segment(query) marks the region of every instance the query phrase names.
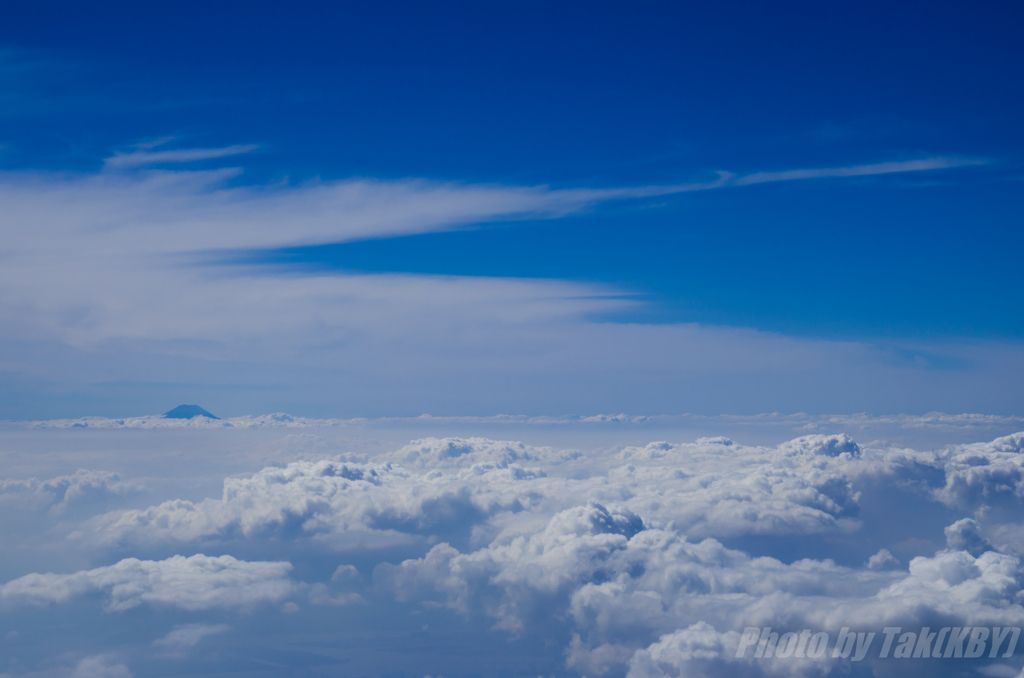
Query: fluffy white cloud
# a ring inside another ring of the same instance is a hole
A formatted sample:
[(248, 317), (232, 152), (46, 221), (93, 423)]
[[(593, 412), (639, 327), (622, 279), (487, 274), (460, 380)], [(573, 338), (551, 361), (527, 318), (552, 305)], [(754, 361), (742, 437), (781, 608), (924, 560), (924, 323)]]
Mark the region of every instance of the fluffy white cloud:
[(962, 508), (975, 508), (984, 503), (988, 504), (1009, 502), (1018, 506), (1024, 497), (1024, 432), (1002, 437), (990, 442), (956, 446), (941, 455), (946, 475), (946, 486), (937, 492), (937, 497), (945, 503)]
[[(846, 436), (809, 436), (772, 448), (744, 448), (727, 439), (703, 439), (691, 445), (654, 444), (624, 450), (616, 456), (642, 466), (612, 469), (607, 478), (624, 501), (616, 506), (593, 503), (564, 510), (534, 531), (502, 534), (484, 548), (465, 552), (441, 543), (422, 558), (377, 566), (376, 583), (403, 601), (435, 601), (467, 613), (484, 613), (494, 618), (497, 627), (521, 633), (569, 618), (574, 639), (566, 649), (567, 666), (591, 676), (628, 669), (633, 676), (822, 675), (828, 661), (785, 662), (733, 661), (739, 632), (747, 626), (838, 632), (842, 626), (880, 630), (884, 626), (1019, 626), (1024, 624), (1024, 569), (1019, 558), (993, 550), (975, 519), (961, 519), (946, 529), (949, 550), (913, 558), (907, 572), (886, 549), (872, 556), (864, 568), (842, 567), (829, 560), (802, 559), (789, 564), (727, 548), (710, 536), (743, 533), (784, 535), (796, 524), (809, 531), (846, 529), (838, 522), (779, 521), (776, 516), (834, 518), (857, 506), (856, 482), (869, 478), (924, 502), (945, 500), (966, 469), (1007, 463), (1018, 436), (931, 453), (885, 448), (863, 451)], [(947, 481), (929, 490), (924, 478), (941, 469)], [(678, 509), (692, 503), (702, 507), (696, 514)]]
[(964, 518), (948, 526), (944, 530), (949, 548), (954, 551), (965, 551), (974, 556), (979, 556), (983, 553), (993, 549), (992, 545), (982, 534), (976, 521), (969, 518)]
[(536, 450), (520, 442), (508, 441), (495, 441), (483, 438), (476, 437), (467, 439), (459, 438), (428, 438), (413, 441), (396, 452), (393, 456), (397, 462), (409, 467), (424, 469), (431, 469), (449, 467), (466, 467), (481, 463), (494, 463), (504, 467), (517, 462), (522, 463), (537, 462), (545, 451), (550, 454), (551, 450)]
[[(200, 501), (174, 500), (146, 509), (117, 512), (101, 517), (84, 531), (104, 542), (190, 542), (271, 536), (291, 538), (316, 537), (331, 542), (333, 537), (357, 534), (385, 536), (473, 533), (478, 542), (533, 529), (557, 512), (595, 500), (632, 510), (654, 527), (671, 527), (693, 540), (751, 535), (848, 534), (860, 529), (860, 484), (895, 484), (921, 501), (937, 500), (957, 505), (955, 488), (980, 486), (971, 496), (999, 496), (1000, 491), (1019, 502), (1011, 486), (991, 479), (999, 467), (1015, 468), (1021, 454), (1004, 449), (1022, 439), (1019, 435), (998, 439), (991, 444), (954, 447), (936, 453), (885, 447), (863, 450), (846, 434), (804, 436), (774, 447), (745, 446), (724, 438), (703, 438), (687, 445), (658, 442), (597, 455), (481, 438), (425, 438), (378, 457), (377, 463), (341, 460), (295, 461), (282, 468), (268, 467), (250, 476), (225, 479), (221, 498)], [(950, 548), (976, 550), (995, 527), (982, 518), (949, 527)], [(943, 474), (945, 484), (934, 486), (936, 473)], [(967, 546), (967, 526), (974, 540)]]
[[(598, 675), (622, 668), (628, 659), (634, 676), (737, 675), (733, 663), (739, 631), (748, 626), (838, 632), (841, 626), (880, 629), (884, 626), (1019, 626), (1024, 624), (1024, 572), (1019, 559), (990, 551), (976, 558), (963, 551), (948, 551), (912, 560), (909, 572), (875, 572), (838, 566), (830, 561), (800, 560), (788, 565), (772, 558), (754, 558), (708, 539), (693, 544), (673, 531), (640, 529), (635, 515), (595, 505), (558, 513), (542, 531), (465, 554), (442, 543), (423, 558), (378, 567), (377, 582), (403, 600), (439, 600), (457, 610), (483, 612), (495, 618), (499, 628), (518, 631), (570, 618), (575, 639), (567, 651), (568, 667)], [(780, 663), (778, 671), (795, 675), (821, 675), (820, 661), (807, 664)], [(743, 662), (755, 676), (767, 668), (748, 655)]]
[[(429, 533), (462, 527), (468, 529), (488, 513), (515, 508), (517, 497), (513, 494), (505, 496), (498, 487), (475, 492), (470, 484), (443, 474), (418, 476), (391, 464), (364, 464), (325, 460), (316, 462), (296, 461), (283, 468), (267, 468), (250, 477), (225, 479), (223, 497), (197, 502), (175, 500), (143, 510), (110, 515), (98, 527), (100, 538), (122, 542), (197, 541), (207, 539), (320, 536), (376, 533), (379, 538), (403, 540), (402, 533)], [(518, 474), (529, 476), (529, 471), (518, 468), (492, 470), (489, 476), (504, 475), (505, 486), (515, 482)]]
[(719, 633), (710, 625), (704, 622), (697, 622), (689, 627), (663, 636), (644, 650), (639, 650), (630, 659), (630, 678), (664, 678), (681, 675), (685, 666), (685, 675), (695, 678), (703, 678), (707, 676), (726, 676), (738, 673), (738, 667), (728, 660), (734, 655), (739, 634), (731, 631), (729, 635)]
[(894, 557), (888, 549), (880, 549), (877, 553), (871, 556), (865, 565), (871, 570), (881, 570), (892, 569), (900, 565), (900, 561)]
[(250, 477), (226, 479), (222, 498), (199, 501), (173, 500), (151, 508), (107, 515), (95, 528), (99, 540), (122, 542), (174, 540), (183, 542), (267, 535), (331, 537), (358, 533), (388, 536), (476, 531), (478, 537), (516, 528), (518, 524), (534, 524), (557, 511), (595, 499), (620, 503), (659, 525), (674, 524), (692, 537), (755, 534), (802, 534), (855, 529), (858, 497), (843, 469), (860, 457), (859, 447), (846, 436), (808, 436), (775, 448), (747, 447), (722, 439), (703, 439), (685, 446), (656, 443), (600, 458), (517, 443), (476, 438), (422, 439), (388, 455), (396, 461), (376, 464), (325, 460), (292, 462), (283, 468), (266, 468)]
[(620, 487), (621, 499), (643, 515), (670, 521), (692, 537), (711, 536), (725, 537), (742, 534), (771, 534), (808, 533), (854, 529), (858, 497), (843, 469), (860, 455), (860, 448), (845, 435), (804, 437), (771, 449), (741, 446), (722, 438), (701, 439), (690, 445), (650, 444), (644, 448), (627, 448), (619, 456), (632, 463), (609, 474)]
[(285, 562), (247, 562), (228, 556), (212, 557), (199, 554), (190, 557), (176, 556), (160, 561), (144, 561), (129, 557), (113, 565), (67, 574), (30, 574), (11, 581), (0, 587), (0, 599), (17, 604), (43, 605), (66, 602), (92, 594), (103, 595), (107, 611), (122, 611), (144, 604), (192, 610), (247, 607), (280, 600), (292, 593), (294, 585), (287, 576), (292, 564)]
[[(85, 549), (200, 548), (213, 541), (219, 549), (286, 548), (320, 563), (310, 584), (291, 583), (288, 563), (265, 563), (201, 556), (154, 561), (125, 560), (113, 566), (66, 575), (30, 575), (5, 584), (0, 593), (9, 602), (45, 604), (90, 595), (102, 597), (111, 611), (147, 604), (197, 610), (296, 600), (283, 608), (296, 614), (352, 614), (380, 603), (417, 606), (426, 617), (444, 607), (475, 619), (484, 616), (504, 635), (561, 639), (558, 664), (585, 675), (682, 676), (821, 676), (834, 668), (831, 656), (799, 662), (734, 657), (739, 635), (747, 626), (797, 632), (807, 628), (836, 635), (842, 627), (878, 631), (883, 627), (1024, 626), (1024, 568), (1006, 536), (1020, 527), (1020, 498), (1008, 469), (1017, 468), (1021, 435), (924, 451), (878, 443), (859, 444), (846, 434), (814, 434), (770, 446), (745, 445), (724, 436), (581, 451), (475, 437), (422, 438), (380, 454), (346, 451), (335, 459), (303, 460), (225, 479), (221, 496), (200, 501), (173, 500), (141, 510), (118, 511), (86, 520), (76, 531)], [(913, 521), (902, 530), (888, 530), (902, 509), (954, 517), (935, 524), (931, 549), (905, 541), (921, 532)], [(790, 542), (792, 557), (767, 557), (758, 552), (765, 543)], [(385, 563), (386, 544), (418, 555)], [(373, 579), (372, 589), (354, 565), (338, 565), (337, 550)], [(820, 554), (834, 542), (843, 558), (830, 559)], [(889, 670), (875, 658), (866, 660), (880, 673)]]
[(60, 515), (71, 506), (80, 506), (87, 503), (97, 503), (109, 498), (130, 495), (141, 491), (143, 487), (140, 483), (122, 481), (118, 474), (109, 472), (80, 469), (73, 474), (60, 476), (41, 481), (34, 478), (24, 480), (0, 480), (0, 506), (8, 508), (37, 508), (46, 507), (52, 515)]

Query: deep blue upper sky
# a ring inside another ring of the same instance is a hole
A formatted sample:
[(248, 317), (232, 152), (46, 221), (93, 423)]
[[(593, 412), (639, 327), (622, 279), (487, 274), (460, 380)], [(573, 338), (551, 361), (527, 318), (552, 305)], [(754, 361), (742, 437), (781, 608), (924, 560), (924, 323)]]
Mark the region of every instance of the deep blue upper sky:
[(261, 150), (242, 159), (245, 182), (369, 176), (600, 187), (704, 181), (720, 169), (738, 173), (852, 165), (939, 156), (985, 160), (985, 165), (904, 175), (782, 183), (607, 205), (573, 218), (483, 226), (465, 231), (263, 253), (257, 259), (308, 268), (561, 278), (612, 282), (655, 302), (632, 320), (711, 322), (822, 336), (1024, 337), (1021, 282), (1024, 95), (1020, 86), (1024, 8), (1018, 3), (497, 3), (8, 3), (1, 22), (0, 169), (96, 170), (112, 150), (169, 135), (182, 147), (258, 143)]

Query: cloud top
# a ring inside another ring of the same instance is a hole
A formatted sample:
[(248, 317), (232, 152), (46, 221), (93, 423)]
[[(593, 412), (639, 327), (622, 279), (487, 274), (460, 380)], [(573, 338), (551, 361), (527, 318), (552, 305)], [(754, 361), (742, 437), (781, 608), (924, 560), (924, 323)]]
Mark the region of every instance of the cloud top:
[(287, 576), (292, 567), (288, 562), (246, 562), (227, 555), (215, 557), (198, 554), (190, 557), (176, 556), (160, 561), (149, 561), (127, 558), (113, 565), (67, 574), (29, 574), (0, 586), (0, 599), (14, 604), (43, 605), (68, 602), (92, 594), (102, 595), (107, 611), (124, 611), (144, 604), (195, 611), (222, 608), (245, 608), (283, 599), (293, 591), (293, 585)]
[[(726, 436), (574, 450), (473, 436), (427, 437), (371, 454), (346, 449), (333, 458), (306, 459), (225, 478), (220, 497), (201, 500), (175, 499), (83, 518), (70, 534), (74, 547), (92, 555), (164, 549), (293, 554), (301, 563), (302, 579), (294, 577), (291, 562), (196, 554), (157, 560), (129, 558), (95, 569), (19, 576), (0, 587), (0, 598), (8, 611), (98, 600), (108, 612), (152, 609), (197, 614), (145, 643), (166, 658), (184, 658), (205, 639), (237, 625), (210, 615), (259, 614), (270, 606), (296, 620), (306, 615), (398, 615), (422, 620), (425, 634), (437, 618), (493, 629), (485, 640), (503, 648), (509, 639), (540, 643), (549, 669), (610, 676), (820, 676), (841, 668), (841, 659), (825, 656), (798, 664), (735, 655), (744, 628), (770, 626), (781, 633), (811, 629), (836, 635), (842, 628), (1024, 627), (1024, 533), (1018, 528), (1024, 494), (1016, 490), (1023, 433), (982, 442), (920, 450), (836, 434), (810, 434), (773, 445), (750, 445)], [(864, 660), (876, 674), (889, 670), (877, 654)], [(1004, 659), (987, 656), (979, 667)]]

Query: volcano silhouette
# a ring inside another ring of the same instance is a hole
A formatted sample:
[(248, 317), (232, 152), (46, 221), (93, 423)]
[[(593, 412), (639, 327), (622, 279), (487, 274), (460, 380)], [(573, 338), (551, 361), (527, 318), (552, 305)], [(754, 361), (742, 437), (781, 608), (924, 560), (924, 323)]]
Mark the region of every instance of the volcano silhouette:
[(199, 416), (215, 419), (220, 419), (197, 405), (181, 405), (163, 414), (164, 418), (181, 419), (190, 419)]

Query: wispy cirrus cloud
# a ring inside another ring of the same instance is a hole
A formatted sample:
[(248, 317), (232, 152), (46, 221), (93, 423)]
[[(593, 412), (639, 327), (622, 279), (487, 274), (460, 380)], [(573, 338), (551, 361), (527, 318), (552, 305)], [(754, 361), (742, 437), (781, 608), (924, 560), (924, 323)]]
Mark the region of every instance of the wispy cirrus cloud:
[(769, 172), (758, 172), (735, 178), (730, 185), (743, 186), (763, 183), (821, 178), (835, 178), (856, 177), (936, 170), (975, 165), (987, 164), (985, 160), (966, 158), (935, 157), (905, 161), (896, 161), (844, 167), (803, 169)]
[(215, 148), (151, 150), (172, 140), (165, 138), (135, 146), (131, 152), (118, 152), (105, 160), (105, 168), (123, 171), (70, 178), (57, 175), (13, 173), (0, 177), (0, 200), (8, 213), (0, 224), (14, 226), (28, 218), (42, 227), (26, 231), (12, 230), (11, 250), (27, 237), (29, 247), (48, 241), (57, 229), (64, 240), (87, 234), (90, 249), (105, 235), (114, 236), (138, 254), (227, 249), (266, 248), (322, 244), (454, 230), (471, 223), (562, 217), (611, 201), (654, 197), (766, 183), (824, 178), (843, 178), (930, 171), (982, 164), (984, 160), (941, 157), (863, 165), (757, 172), (741, 176), (720, 170), (714, 180), (676, 184), (623, 187), (558, 189), (543, 185), (472, 184), (414, 179), (385, 181), (361, 178), (326, 182), (316, 180), (299, 185), (226, 187), (224, 180), (238, 175), (239, 169), (225, 169), (208, 171), (149, 169), (152, 165), (177, 164), (236, 156), (258, 149), (256, 143)]
[(214, 148), (188, 148), (158, 151), (147, 150), (145, 146), (129, 153), (117, 152), (104, 160), (104, 167), (112, 169), (132, 168), (150, 165), (194, 162), (199, 161), (233, 156), (252, 152), (258, 148), (258, 144), (245, 144)]
[[(594, 322), (594, 318), (633, 307), (638, 301), (618, 288), (570, 281), (394, 275), (301, 275), (257, 265), (222, 267), (223, 253), (448, 231), (486, 222), (562, 217), (611, 201), (780, 181), (939, 170), (973, 163), (947, 158), (735, 175), (723, 172), (713, 181), (661, 186), (555, 189), (550, 187), (429, 181), (425, 179), (312, 181), (297, 185), (228, 185), (239, 170), (149, 169), (152, 158), (196, 159), (244, 152), (249, 148), (154, 150), (168, 141), (158, 140), (122, 154), (122, 170), (73, 175), (25, 172), (0, 173), (0, 258), (0, 342), (8, 368), (25, 378), (83, 382), (138, 379), (139, 369), (124, 362), (125, 351), (137, 353), (148, 379), (241, 382), (262, 374), (280, 389), (303, 382), (303, 391), (326, 389), (344, 374), (360, 413), (537, 411), (707, 408), (714, 397), (722, 410), (805, 409), (810, 401), (781, 401), (767, 385), (786, 373), (802, 385), (790, 391), (827, 394), (814, 406), (839, 410), (864, 408), (854, 390), (833, 388), (836, 382), (895, 383), (903, 368), (885, 364), (867, 343), (806, 340), (748, 330), (680, 324), (659, 326)], [(990, 400), (952, 398), (965, 389), (935, 386), (983, 376), (916, 371), (914, 379), (900, 378), (891, 398), (923, 397), (921, 409), (976, 410), (988, 408)], [(951, 347), (987, 372), (998, 363), (998, 380), (1013, 381), (1024, 360), (1015, 346)], [(686, 395), (664, 405), (662, 380), (687, 380)], [(731, 384), (763, 384), (743, 391), (763, 394), (739, 405)], [(578, 378), (597, 385), (584, 394), (569, 386)], [(942, 399), (924, 398), (924, 393), (947, 393)], [(435, 387), (440, 379), (450, 387), (444, 394)], [(867, 389), (877, 406), (879, 389)], [(273, 409), (293, 406), (285, 399)]]
[(846, 178), (938, 170), (987, 164), (985, 159), (948, 157), (933, 157), (903, 161), (892, 161), (870, 164), (834, 167), (812, 168), (777, 171), (762, 171), (739, 176), (729, 171), (719, 170), (717, 179), (712, 181), (606, 190), (606, 199), (659, 196), (732, 187), (739, 187), (765, 183), (830, 178)]
[[(739, 176), (730, 171), (718, 170), (716, 180), (675, 184), (599, 189), (550, 190), (550, 195), (558, 198), (562, 208), (568, 212), (597, 203), (615, 200), (665, 196), (678, 194), (768, 183), (831, 178), (848, 178), (931, 171), (988, 164), (987, 160), (974, 158), (932, 157), (903, 161), (892, 161), (870, 164), (834, 167), (812, 168), (777, 171), (763, 171)], [(578, 207), (571, 207), (575, 201)]]

